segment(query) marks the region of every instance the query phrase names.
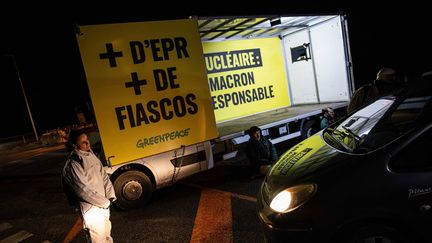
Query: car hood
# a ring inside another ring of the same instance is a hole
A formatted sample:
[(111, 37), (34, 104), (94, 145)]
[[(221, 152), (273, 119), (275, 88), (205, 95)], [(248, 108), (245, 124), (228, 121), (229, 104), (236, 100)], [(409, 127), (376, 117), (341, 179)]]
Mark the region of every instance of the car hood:
[(280, 158), (273, 166), (266, 178), (266, 185), (270, 191), (278, 190), (281, 187), (285, 187), (293, 183), (297, 183), (299, 179), (304, 178), (319, 171), (330, 167), (330, 166), (348, 158), (349, 154), (341, 153), (336, 149), (326, 144), (322, 137), (322, 132), (320, 132), (302, 141), (283, 154)]

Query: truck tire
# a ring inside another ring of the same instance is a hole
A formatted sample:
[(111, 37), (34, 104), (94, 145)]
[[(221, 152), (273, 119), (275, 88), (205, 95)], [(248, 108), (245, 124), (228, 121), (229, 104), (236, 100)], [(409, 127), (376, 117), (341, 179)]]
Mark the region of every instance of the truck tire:
[(317, 132), (318, 132), (317, 127), (318, 125), (319, 127), (319, 121), (315, 119), (310, 119), (312, 120), (307, 120), (303, 125), (301, 131), (301, 135), (302, 139), (305, 139), (309, 137)]
[(131, 170), (123, 173), (116, 178), (114, 182), (114, 188), (117, 199), (114, 204), (121, 209), (124, 210), (141, 207), (147, 203), (151, 197), (153, 190), (153, 186), (148, 176), (144, 173), (140, 171), (135, 170)]

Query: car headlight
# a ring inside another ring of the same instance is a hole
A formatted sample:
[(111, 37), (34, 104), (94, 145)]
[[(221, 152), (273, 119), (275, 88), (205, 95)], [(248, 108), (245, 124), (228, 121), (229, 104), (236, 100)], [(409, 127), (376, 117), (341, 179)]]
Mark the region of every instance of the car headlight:
[(317, 189), (317, 184), (304, 184), (288, 188), (280, 192), (271, 200), (270, 207), (273, 211), (280, 213), (286, 213), (291, 211), (299, 207), (309, 200), (313, 196)]

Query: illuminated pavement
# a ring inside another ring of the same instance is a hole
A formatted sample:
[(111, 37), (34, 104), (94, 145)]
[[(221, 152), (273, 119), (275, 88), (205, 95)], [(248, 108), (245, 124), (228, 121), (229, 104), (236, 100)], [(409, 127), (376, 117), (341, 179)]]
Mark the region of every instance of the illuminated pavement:
[(0, 167), (5, 165), (10, 164), (23, 159), (27, 159), (36, 156), (49, 152), (66, 148), (63, 144), (53, 145), (43, 145), (40, 143), (29, 143), (24, 145), (17, 145), (10, 148), (7, 146), (2, 146), (0, 149)]

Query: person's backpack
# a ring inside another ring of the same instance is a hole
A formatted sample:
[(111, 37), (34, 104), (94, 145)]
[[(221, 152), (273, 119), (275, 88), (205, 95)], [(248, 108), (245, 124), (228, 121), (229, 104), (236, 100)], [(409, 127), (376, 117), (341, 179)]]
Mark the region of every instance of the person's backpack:
[(62, 172), (61, 177), (61, 183), (62, 189), (64, 193), (65, 194), (69, 205), (72, 206), (76, 206), (78, 201), (76, 197), (74, 192), (70, 186), (66, 181)]
[[(76, 206), (78, 202), (78, 199), (74, 191), (65, 178), (64, 175), (63, 171), (62, 170), (61, 177), (61, 183), (62, 189), (64, 193), (65, 194), (69, 205), (72, 206)], [(70, 163), (69, 160), (71, 159), (77, 161), (81, 164), (82, 162), (81, 158), (76, 154), (72, 152), (69, 157), (66, 163)]]

